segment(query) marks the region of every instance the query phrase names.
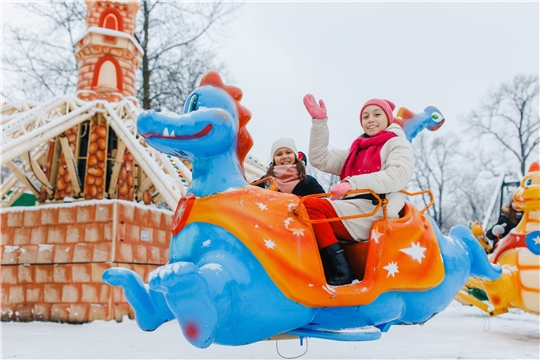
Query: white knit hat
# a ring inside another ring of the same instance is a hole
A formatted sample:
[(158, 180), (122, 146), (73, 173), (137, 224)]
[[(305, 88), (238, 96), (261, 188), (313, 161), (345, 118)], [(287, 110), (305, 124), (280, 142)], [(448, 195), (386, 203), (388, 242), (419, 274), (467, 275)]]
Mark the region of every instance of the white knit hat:
[(291, 138), (284, 137), (286, 138), (281, 138), (276, 140), (272, 145), (271, 150), (271, 157), (272, 161), (274, 160), (274, 156), (277, 150), (281, 148), (287, 148), (292, 150), (298, 158), (298, 153), (294, 140)]

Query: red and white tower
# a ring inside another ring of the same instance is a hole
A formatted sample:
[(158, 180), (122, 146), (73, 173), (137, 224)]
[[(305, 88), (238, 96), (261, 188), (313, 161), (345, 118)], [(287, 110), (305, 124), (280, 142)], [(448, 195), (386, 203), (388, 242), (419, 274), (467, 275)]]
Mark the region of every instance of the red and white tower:
[(135, 85), (136, 73), (141, 61), (143, 50), (133, 36), (136, 24), (135, 17), (140, 5), (139, 0), (133, 1), (85, 0), (88, 10), (86, 20), (89, 27), (79, 40), (74, 43), (75, 55), (78, 62), (78, 76), (77, 93), (78, 97), (84, 100), (90, 100), (101, 99), (113, 102), (118, 101), (123, 97), (132, 97), (136, 103), (136, 89)]

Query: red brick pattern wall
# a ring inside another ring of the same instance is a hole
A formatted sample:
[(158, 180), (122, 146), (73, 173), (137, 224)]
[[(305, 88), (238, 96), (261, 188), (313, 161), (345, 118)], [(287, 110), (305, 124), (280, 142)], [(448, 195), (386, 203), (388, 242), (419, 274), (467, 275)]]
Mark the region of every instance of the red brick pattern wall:
[(146, 279), (149, 272), (158, 266), (109, 263), (87, 263), (83, 264), (35, 265), (2, 266), (2, 290), (1, 294), (2, 308), (1, 321), (50, 321), (76, 323), (83, 323), (95, 320), (109, 320), (114, 319), (120, 322), (125, 314), (133, 319), (133, 311), (127, 302), (121, 289), (107, 285), (101, 281), (101, 276), (106, 269), (112, 266), (122, 266), (135, 271)]
[[(106, 55), (114, 57), (117, 61), (120, 68), (122, 83), (122, 96), (136, 96), (136, 72), (141, 61), (142, 55), (131, 40), (122, 39), (118, 36), (96, 34), (87, 35), (82, 39), (75, 46), (79, 70), (77, 90), (97, 90), (97, 92), (80, 92), (78, 96), (84, 100), (91, 100), (100, 99), (114, 102), (122, 100), (116, 95), (109, 92), (102, 92), (98, 89), (93, 89), (92, 84), (96, 70), (96, 63)], [(99, 20), (103, 14), (113, 11), (118, 20), (122, 22), (121, 31), (133, 36), (136, 24), (135, 17), (140, 5), (138, 2), (120, 3), (113, 1), (100, 1), (86, 0), (88, 8), (87, 23), (88, 27), (102, 27)]]
[(134, 8), (125, 4), (117, 3), (113, 1), (97, 1), (93, 6), (89, 5), (87, 20), (88, 27), (93, 27), (91, 26), (99, 27), (100, 25), (99, 21), (103, 12), (109, 9), (113, 9), (118, 12), (121, 16), (122, 24), (122, 31), (133, 35), (135, 30), (135, 22), (136, 10), (139, 7)]
[[(92, 82), (94, 77), (95, 65), (104, 55), (110, 54), (114, 56), (121, 68), (122, 78), (123, 95), (128, 96), (136, 96), (136, 90), (135, 86), (136, 80), (136, 71), (139, 66), (138, 60), (127, 50), (98, 45), (95, 45), (85, 48), (77, 54), (77, 58), (79, 66), (79, 70), (77, 90), (92, 90)], [(82, 94), (85, 100), (96, 100), (100, 94), (94, 95)], [(101, 98), (112, 101), (112, 98), (105, 93)], [(119, 98), (113, 101), (119, 101)]]
[(107, 201), (102, 203), (97, 201), (91, 203), (69, 204), (28, 208), (11, 208), (1, 211), (0, 231), (2, 240), (1, 251), (1, 321), (29, 321), (36, 320), (81, 323), (98, 319), (120, 321), (125, 314), (133, 318), (133, 312), (120, 289), (104, 284), (100, 277), (107, 268), (115, 266), (126, 267), (138, 273), (145, 282), (150, 271), (168, 261), (168, 249), (171, 232), (171, 213), (148, 208), (122, 201)]

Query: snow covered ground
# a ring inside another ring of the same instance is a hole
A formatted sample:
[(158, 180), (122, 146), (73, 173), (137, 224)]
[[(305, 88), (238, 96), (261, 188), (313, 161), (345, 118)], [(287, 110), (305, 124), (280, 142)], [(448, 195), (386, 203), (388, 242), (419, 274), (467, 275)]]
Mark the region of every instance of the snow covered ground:
[[(307, 340), (307, 352), (302, 359), (350, 359), (354, 358), (383, 359), (467, 359), (475, 358), (516, 359), (540, 359), (540, 316), (516, 311), (488, 319), (479, 309), (453, 302), (446, 310), (429, 321), (423, 326), (394, 326), (377, 341), (351, 343), (312, 339)], [(64, 359), (68, 358), (89, 359), (172, 359), (280, 359), (279, 353), (285, 357), (301, 355), (306, 349), (306, 341), (301, 348), (299, 340), (264, 341), (246, 346), (232, 347), (213, 345), (206, 349), (193, 348), (184, 338), (176, 321), (165, 324), (153, 332), (144, 332), (138, 328), (135, 322), (128, 319), (121, 323), (98, 321), (82, 325), (35, 322), (29, 323), (2, 323), (2, 359)]]

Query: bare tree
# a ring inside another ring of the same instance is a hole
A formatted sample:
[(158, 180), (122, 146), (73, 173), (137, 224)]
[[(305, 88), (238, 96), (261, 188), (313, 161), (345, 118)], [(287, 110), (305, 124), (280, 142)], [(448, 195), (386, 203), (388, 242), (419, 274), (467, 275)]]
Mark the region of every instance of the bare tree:
[[(504, 83), (496, 90), (488, 94), (477, 110), (472, 111), (470, 115), (461, 119), (466, 124), (475, 136), (480, 135), (493, 143), (493, 139), (499, 147), (490, 146), (494, 159), (501, 161), (508, 167), (507, 153), (513, 160), (523, 175), (528, 167), (527, 161), (529, 158), (538, 159), (540, 120), (538, 112), (540, 87), (537, 75), (516, 75), (512, 82)], [(511, 171), (512, 167), (506, 170)]]
[(22, 3), (16, 5), (19, 10), (24, 10), (25, 16), (32, 19), (32, 27), (26, 23), (17, 26), (9, 23), (4, 24), (2, 69), (4, 74), (4, 87), (2, 91), (2, 96), (9, 100), (24, 99), (43, 100), (57, 95), (75, 91), (77, 79), (77, 63), (75, 57), (73, 43), (77, 36), (83, 33), (85, 25), (84, 19), (86, 8), (84, 2), (59, 2), (51, 1), (47, 3)]
[[(429, 189), (433, 193), (434, 199), (434, 204), (428, 210), (428, 212), (442, 230), (446, 231), (456, 223), (452, 221), (455, 216), (457, 205), (460, 199), (456, 196), (455, 189), (455, 184), (461, 174), (456, 169), (456, 162), (459, 158), (459, 153), (455, 151), (459, 145), (459, 138), (451, 135), (430, 137), (434, 135), (420, 134), (415, 140), (413, 145), (415, 153), (415, 172), (412, 181), (411, 191)], [(425, 207), (429, 202), (429, 196), (423, 195), (420, 200), (412, 198), (415, 203), (422, 203)]]
[(168, 2), (157, 0), (142, 0), (138, 20), (138, 29), (135, 36), (144, 50), (140, 75), (141, 85), (138, 90), (138, 95), (144, 109), (152, 108), (157, 109), (166, 108), (172, 110), (184, 103), (185, 99), (200, 77), (212, 67), (218, 67), (213, 62), (213, 52), (204, 46), (200, 40), (203, 35), (214, 35), (221, 36), (234, 17), (240, 4), (232, 2)]
[(455, 186), (456, 194), (459, 199), (456, 204), (456, 214), (459, 219), (459, 223), (464, 224), (467, 220), (478, 221), (482, 221), (490, 199), (491, 191), (496, 182), (496, 178), (487, 175), (485, 171), (479, 172), (473, 166), (463, 167), (460, 173), (459, 181), (455, 182)]
[[(213, 48), (216, 42), (225, 35), (241, 4), (234, 2), (197, 2), (150, 0), (141, 0), (141, 6), (137, 18), (137, 26), (135, 37), (143, 49), (142, 63), (138, 73), (137, 95), (144, 108), (176, 110), (183, 104), (188, 94), (196, 85), (202, 74), (211, 69), (224, 70), (222, 65), (216, 63)], [(35, 26), (17, 26), (10, 24), (4, 27), (5, 36), (2, 67), (7, 79), (2, 95), (7, 99), (26, 98), (41, 100), (59, 94), (74, 92), (77, 79), (77, 65), (74, 54), (73, 41), (82, 34), (86, 25), (84, 18), (87, 10), (83, 1), (74, 2), (50, 0), (46, 2), (17, 4), (20, 8), (35, 18)]]

